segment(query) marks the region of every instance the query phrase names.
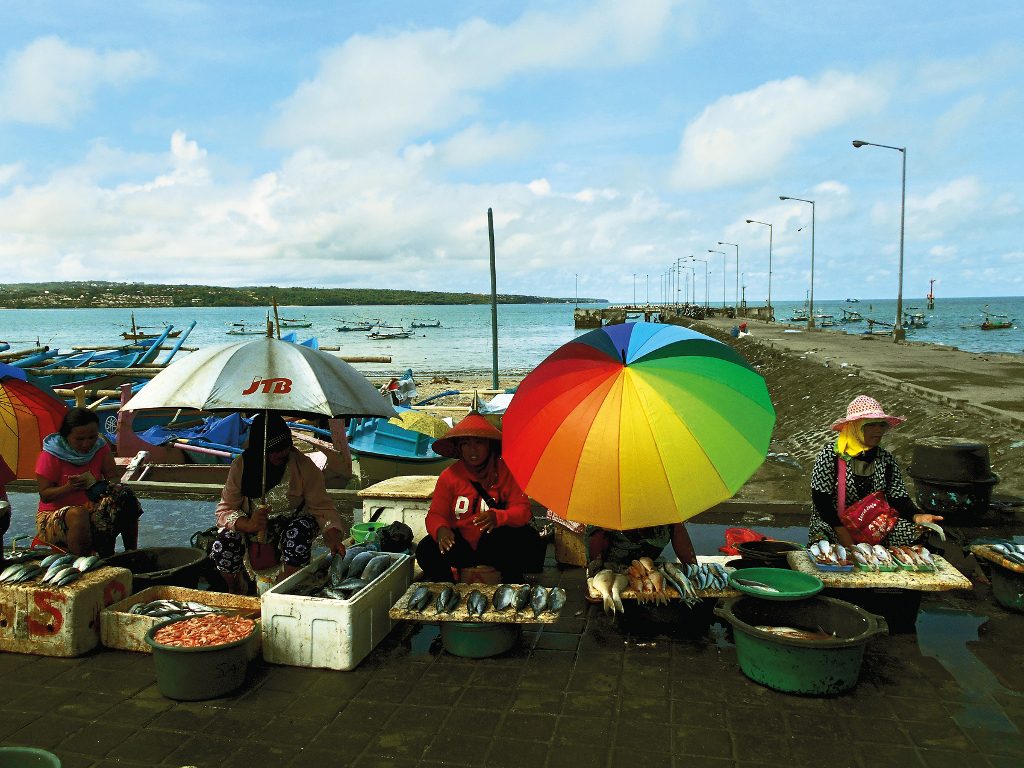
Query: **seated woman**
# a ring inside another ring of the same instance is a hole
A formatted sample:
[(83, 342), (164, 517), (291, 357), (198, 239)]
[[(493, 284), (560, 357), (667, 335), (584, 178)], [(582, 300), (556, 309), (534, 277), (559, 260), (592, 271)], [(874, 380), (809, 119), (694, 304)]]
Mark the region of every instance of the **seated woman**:
[(95, 412), (82, 408), (71, 408), (66, 412), (58, 432), (46, 437), (35, 468), (40, 498), (37, 515), (37, 535), (46, 542), (76, 555), (85, 555), (94, 551), (102, 556), (112, 555), (119, 534), (126, 550), (138, 548), (138, 521), (143, 511), (132, 490), (125, 485), (113, 482), (119, 475), (110, 446), (99, 434), (99, 419)]
[(914, 504), (903, 482), (899, 467), (893, 455), (879, 445), (889, 429), (902, 423), (906, 419), (886, 414), (877, 400), (861, 394), (848, 405), (846, 415), (833, 423), (831, 429), (840, 433), (836, 439), (830, 439), (818, 455), (812, 471), (811, 486), (813, 506), (807, 536), (811, 543), (823, 539), (849, 547), (855, 543), (851, 531), (841, 524), (838, 514), (838, 482), (841, 458), (845, 463), (845, 502), (847, 506), (875, 491), (883, 491), (886, 501), (900, 514), (895, 526), (881, 544), (886, 547), (911, 544), (919, 540), (926, 531), (918, 524), (942, 521), (944, 517), (920, 512)]
[[(340, 518), (333, 501), (327, 493), (323, 474), (311, 460), (293, 447), (290, 429), (280, 415), (260, 413), (253, 419), (246, 448), (232, 463), (216, 512), (218, 531), (210, 556), (225, 582), (228, 592), (239, 594), (248, 591), (241, 575), (243, 567), (251, 578), (271, 582), (289, 576), (310, 562), (314, 542), (320, 534), (333, 552), (344, 556)], [(266, 548), (267, 561), (252, 562), (250, 544), (259, 543)]]
[(588, 545), (590, 562), (588, 566), (589, 576), (606, 567), (617, 569), (621, 566), (627, 566), (634, 560), (646, 556), (656, 560), (670, 541), (678, 562), (696, 564), (697, 560), (692, 542), (685, 526), (681, 523), (620, 531), (588, 527), (589, 540)]
[(536, 529), (529, 525), (532, 518), (530, 502), (500, 457), (501, 432), (478, 413), (469, 414), (444, 436), (433, 443), (433, 450), (440, 455), (460, 459), (439, 476), (425, 521), (428, 534), (417, 545), (416, 558), (428, 581), (452, 582), (452, 570), (480, 565), (492, 566), (501, 572), (502, 581), (506, 583), (522, 583), (526, 572), (540, 571), (543, 565), (544, 545)]

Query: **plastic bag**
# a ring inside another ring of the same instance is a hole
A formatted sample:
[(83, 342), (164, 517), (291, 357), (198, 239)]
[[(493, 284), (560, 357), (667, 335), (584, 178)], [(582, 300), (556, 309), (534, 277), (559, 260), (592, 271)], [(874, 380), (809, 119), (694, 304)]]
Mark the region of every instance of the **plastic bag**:
[(854, 541), (858, 543), (879, 544), (893, 530), (898, 519), (898, 513), (888, 504), (882, 491), (874, 491), (839, 512), (839, 521), (849, 530)]

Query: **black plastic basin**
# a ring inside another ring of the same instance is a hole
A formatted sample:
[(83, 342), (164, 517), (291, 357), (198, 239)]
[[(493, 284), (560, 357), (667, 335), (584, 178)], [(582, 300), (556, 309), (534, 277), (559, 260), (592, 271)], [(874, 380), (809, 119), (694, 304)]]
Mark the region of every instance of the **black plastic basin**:
[(932, 437), (920, 441), (914, 446), (911, 463), (907, 471), (912, 478), (950, 483), (970, 483), (989, 482), (995, 476), (990, 468), (988, 446), (983, 443), (956, 437)]
[(133, 573), (133, 591), (137, 592), (148, 587), (160, 585), (193, 588), (198, 586), (199, 578), (205, 568), (207, 557), (205, 550), (189, 547), (152, 547), (118, 553), (103, 560), (104, 565), (126, 568)]

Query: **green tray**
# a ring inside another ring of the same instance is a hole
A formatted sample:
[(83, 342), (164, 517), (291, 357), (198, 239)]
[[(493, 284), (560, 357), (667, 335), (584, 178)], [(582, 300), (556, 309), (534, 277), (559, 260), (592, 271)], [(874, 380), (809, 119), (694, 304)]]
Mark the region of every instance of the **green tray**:
[[(815, 595), (823, 589), (824, 585), (821, 579), (813, 575), (779, 568), (745, 568), (730, 574), (730, 585), (739, 591), (750, 596), (768, 600), (785, 601), (800, 600)], [(772, 592), (741, 583), (743, 581), (761, 582), (780, 591)]]

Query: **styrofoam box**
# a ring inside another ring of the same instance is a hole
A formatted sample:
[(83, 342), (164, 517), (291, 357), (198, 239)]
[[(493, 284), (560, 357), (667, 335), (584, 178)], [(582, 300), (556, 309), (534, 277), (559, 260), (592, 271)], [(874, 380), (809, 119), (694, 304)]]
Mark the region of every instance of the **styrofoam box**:
[(362, 519), (356, 522), (366, 522), (372, 518), (377, 522), (388, 524), (397, 521), (408, 525), (413, 534), (413, 540), (417, 542), (427, 536), (425, 521), (426, 516), (429, 510), (430, 500), (423, 501), (415, 500), (389, 499), (364, 499), (362, 513)]
[[(154, 617), (129, 613), (129, 609), (135, 604), (144, 604), (160, 599), (197, 602), (213, 607), (258, 612), (261, 608), (260, 598), (218, 592), (204, 591), (172, 586), (157, 585), (144, 589), (119, 602), (109, 606), (100, 612), (100, 640), (105, 647), (138, 652), (151, 653), (152, 649), (145, 641), (146, 633), (155, 625), (166, 620), (166, 617)], [(258, 643), (253, 643), (252, 648), (258, 653)]]
[(103, 607), (121, 600), (132, 591), (132, 572), (125, 568), (107, 566), (86, 572), (77, 580), (63, 587), (56, 587), (33, 581), (10, 585), (0, 585), (0, 651), (63, 657), (74, 657), (93, 649), (100, 641), (99, 615)]
[(318, 589), (327, 579), (327, 555), (322, 555), (307, 566), (264, 593), (261, 598), (263, 655), (267, 662), (297, 666), (349, 670), (354, 669), (383, 639), (394, 626), (388, 611), (406, 591), (412, 579), (413, 558), (406, 554), (389, 553), (393, 562), (383, 574), (348, 601), (292, 593), (308, 587)]

